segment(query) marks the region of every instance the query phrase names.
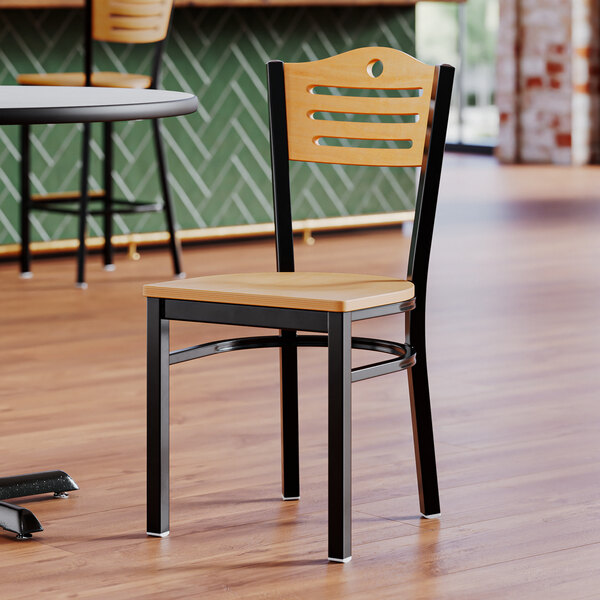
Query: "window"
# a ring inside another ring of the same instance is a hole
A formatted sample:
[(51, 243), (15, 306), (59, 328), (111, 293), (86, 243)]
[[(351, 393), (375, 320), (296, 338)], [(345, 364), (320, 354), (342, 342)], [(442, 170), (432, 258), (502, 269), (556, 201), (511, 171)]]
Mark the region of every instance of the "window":
[(471, 146), (494, 147), (498, 134), (498, 112), (495, 103), (495, 61), (499, 14), (499, 0), (469, 0), (464, 3), (420, 2), (416, 9), (416, 41), (417, 57), (430, 64), (449, 63), (457, 67), (448, 134), (448, 143)]

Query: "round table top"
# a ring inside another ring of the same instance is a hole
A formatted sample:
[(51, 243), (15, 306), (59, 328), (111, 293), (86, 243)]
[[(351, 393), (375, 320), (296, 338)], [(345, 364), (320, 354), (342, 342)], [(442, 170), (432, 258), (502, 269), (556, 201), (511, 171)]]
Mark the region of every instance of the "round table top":
[(100, 122), (157, 118), (182, 115), (194, 112), (198, 106), (198, 99), (192, 94), (164, 90), (85, 87), (41, 86), (0, 86), (0, 125)]

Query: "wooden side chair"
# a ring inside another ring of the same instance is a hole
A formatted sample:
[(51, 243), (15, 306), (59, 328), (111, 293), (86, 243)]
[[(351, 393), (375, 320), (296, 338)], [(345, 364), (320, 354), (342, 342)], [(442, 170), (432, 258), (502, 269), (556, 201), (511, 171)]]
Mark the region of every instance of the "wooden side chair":
[[(26, 85), (115, 87), (144, 89), (158, 87), (163, 53), (171, 19), (173, 0), (85, 0), (85, 29), (84, 72), (29, 74), (22, 74), (17, 77), (18, 83)], [(86, 221), (88, 215), (102, 215), (104, 227), (104, 264), (106, 270), (113, 271), (112, 223), (113, 215), (164, 210), (170, 237), (170, 244), (175, 274), (180, 277), (184, 276), (181, 265), (181, 247), (176, 235), (176, 221), (167, 178), (167, 164), (161, 136), (161, 127), (158, 119), (152, 122), (163, 202), (130, 202), (114, 198), (112, 176), (113, 163), (112, 140), (112, 123), (108, 122), (103, 125), (104, 164), (103, 168), (104, 190), (88, 190), (90, 142), (90, 123), (83, 125), (81, 184), (79, 192), (61, 192), (44, 195), (31, 194), (29, 177), (30, 167), (30, 125), (21, 125), (21, 277), (31, 278), (30, 227), (30, 211), (34, 210), (76, 215), (79, 221), (79, 242), (77, 258), (77, 286), (85, 289)], [(93, 71), (93, 41), (133, 44), (156, 43), (151, 75)], [(90, 201), (101, 205), (90, 210)]]
[[(428, 66), (399, 51), (370, 46), (318, 61), (297, 64), (272, 61), (267, 64), (276, 237), (277, 272), (211, 276), (144, 286), (147, 303), (147, 437), (147, 534), (164, 537), (169, 531), (169, 365), (222, 352), (263, 347), (280, 347), (282, 438), (282, 499), (299, 499), (298, 391), (297, 347), (318, 346), (328, 348), (328, 461), (329, 561), (344, 562), (351, 560), (351, 383), (373, 377), (408, 370), (421, 513), (426, 517), (436, 517), (440, 511), (425, 348), (425, 305), (428, 267), (454, 71), (453, 66)], [(358, 165), (421, 167), (407, 279), (358, 274), (295, 272), (289, 182), (289, 160)], [(173, 320), (215, 323), (280, 329), (280, 334), (218, 341), (169, 352), (169, 322)], [(404, 343), (352, 336), (352, 322), (397, 313), (406, 313), (406, 339)], [(351, 348), (382, 352), (393, 357), (364, 366), (351, 368)], [(355, 90), (395, 91), (394, 97), (362, 97)], [(368, 115), (403, 115), (397, 123), (372, 122)], [(325, 88), (350, 88), (350, 96), (321, 93)], [(338, 120), (317, 119), (321, 112), (337, 116)], [(384, 69), (377, 77), (373, 69), (379, 62)], [(411, 90), (410, 97), (403, 97), (399, 90)], [(376, 148), (375, 140), (391, 142)], [(327, 144), (338, 139), (342, 145)], [(299, 330), (315, 333), (299, 335)]]

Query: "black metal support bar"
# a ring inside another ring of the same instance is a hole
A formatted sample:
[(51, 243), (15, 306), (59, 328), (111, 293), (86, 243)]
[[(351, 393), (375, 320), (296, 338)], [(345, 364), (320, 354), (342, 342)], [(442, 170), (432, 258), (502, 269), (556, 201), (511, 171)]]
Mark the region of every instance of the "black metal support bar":
[(328, 516), (329, 560), (336, 562), (348, 562), (351, 558), (351, 519), (352, 500), (351, 491), (351, 374), (351, 319), (349, 313), (330, 313), (328, 327), (328, 453)]
[(415, 298), (412, 299), (399, 303), (358, 310), (352, 312), (352, 321), (356, 321), (368, 319), (395, 314), (406, 312), (412, 310), (415, 306)]
[(327, 332), (327, 312), (293, 309), (286, 309), (271, 307), (265, 307), (182, 300), (174, 300), (166, 299), (165, 304), (165, 319), (197, 322), (216, 323), (245, 326), (284, 329), (299, 329), (307, 331)]
[(163, 318), (163, 300), (148, 297), (147, 308), (147, 534), (164, 538), (169, 533), (169, 322)]
[(422, 164), (408, 267), (408, 279), (415, 284), (415, 294), (418, 299), (416, 309), (406, 314), (406, 341), (413, 348), (418, 357), (416, 364), (408, 370), (409, 387), (417, 474), (421, 512), (425, 517), (438, 516), (440, 508), (427, 363), (425, 314), (428, 269), (440, 180), (454, 73), (454, 68), (447, 65), (436, 66), (433, 109), (430, 114), (430, 142)]
[[(295, 347), (327, 347), (328, 339), (326, 335), (297, 335), (292, 338), (280, 336), (254, 336), (216, 341), (170, 352), (170, 365), (176, 364), (216, 354), (239, 350), (290, 346)], [(352, 348), (385, 353), (397, 356), (404, 360), (414, 359), (412, 349), (408, 345), (380, 339), (359, 337), (352, 337)], [(355, 368), (357, 371), (374, 365)], [(410, 367), (412, 363), (407, 365), (403, 368)]]
[[(112, 203), (111, 214), (129, 214), (149, 212), (158, 212), (163, 210), (163, 206), (161, 203), (141, 202), (129, 202), (125, 200), (117, 200), (113, 199)], [(62, 208), (61, 204), (78, 203), (81, 199), (65, 198), (55, 198), (38, 203), (33, 202), (31, 206), (33, 210), (70, 214), (79, 214), (79, 208)], [(105, 215), (105, 207), (100, 208), (88, 209), (88, 215)], [(103, 201), (103, 197), (88, 198), (88, 205), (95, 202)]]
[(284, 75), (284, 66), (282, 61), (269, 61), (267, 65), (268, 95), (273, 196), (276, 248), (277, 270), (285, 272), (294, 271), (294, 259), (292, 217), (290, 195), (288, 143)]
[(130, 202), (123, 200), (117, 200), (113, 199), (113, 214), (128, 214), (148, 212), (158, 212), (164, 209), (162, 203), (144, 202)]
[(352, 370), (352, 383), (375, 377), (405, 370), (415, 364), (415, 355), (411, 354), (405, 358), (400, 358), (392, 359), (354, 368)]
[(434, 80), (434, 107), (430, 115), (430, 142), (422, 162), (416, 204), (408, 267), (408, 279), (415, 284), (415, 295), (421, 304), (425, 302), (430, 253), (437, 205), (449, 111), (452, 91), (452, 85), (455, 69), (447, 65), (436, 66), (436, 76)]
[[(43, 207), (48, 204), (71, 203), (78, 203), (80, 199), (80, 195), (74, 196), (73, 195), (67, 196), (68, 195), (62, 196), (53, 195), (53, 198), (47, 199), (42, 196), (32, 198), (32, 207), (43, 211)], [(90, 202), (97, 201), (105, 197), (105, 192), (103, 191), (89, 191), (88, 197)]]
[(172, 9), (171, 11), (169, 23), (165, 37), (156, 44), (151, 73), (152, 82), (150, 87), (153, 89), (160, 89), (161, 85), (161, 69), (166, 42), (170, 34), (172, 27), (174, 16), (174, 12)]
[(159, 119), (153, 119), (152, 123), (158, 166), (158, 171), (164, 205), (165, 216), (168, 230), (170, 235), (169, 242), (175, 275), (181, 276), (185, 275), (182, 268), (181, 249), (181, 243), (176, 234), (177, 227), (174, 207), (172, 201), (168, 180), (167, 171), (168, 173), (167, 159), (163, 144), (161, 129), (161, 124)]
[(84, 10), (84, 26), (85, 30), (84, 47), (84, 64), (85, 86), (91, 86), (92, 84), (91, 79), (93, 67), (93, 49), (92, 26), (93, 19), (92, 12), (92, 0), (86, 0)]

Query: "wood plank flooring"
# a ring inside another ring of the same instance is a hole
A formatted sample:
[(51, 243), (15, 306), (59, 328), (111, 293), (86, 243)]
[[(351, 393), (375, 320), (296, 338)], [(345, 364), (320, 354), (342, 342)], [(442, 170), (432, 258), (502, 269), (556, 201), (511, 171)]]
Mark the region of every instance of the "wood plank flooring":
[[(141, 285), (171, 276), (167, 251), (145, 251), (139, 263), (117, 255), (117, 272), (103, 273), (98, 255), (90, 260), (88, 291), (74, 289), (74, 259), (36, 260), (33, 281), (18, 280), (16, 264), (0, 263), (0, 396), (2, 473), (6, 475), (58, 468), (65, 468), (82, 487), (67, 500), (28, 498), (20, 503), (34, 511), (46, 529), (31, 541), (17, 543), (11, 534), (0, 533), (0, 598), (152, 598), (334, 599), (589, 600), (600, 597), (600, 367), (600, 168), (498, 167), (491, 159), (448, 156), (431, 263), (428, 332), (433, 405), (443, 518), (427, 522), (419, 517), (406, 376), (401, 373), (353, 385), (353, 480), (354, 552), (349, 565), (326, 563), (326, 377), (323, 349), (301, 349), (301, 501), (280, 501), (278, 366), (276, 350), (238, 352), (175, 366), (172, 370), (172, 525), (169, 539), (145, 537), (145, 308)], [(408, 237), (392, 230), (318, 236), (314, 247), (298, 244), (298, 268), (404, 276)], [(190, 276), (275, 268), (270, 240), (185, 248), (185, 267)], [(240, 328), (176, 323), (172, 329), (173, 348), (244, 333)], [(355, 323), (354, 333), (403, 339), (402, 318)], [(369, 358), (366, 352), (355, 352), (356, 364)]]

